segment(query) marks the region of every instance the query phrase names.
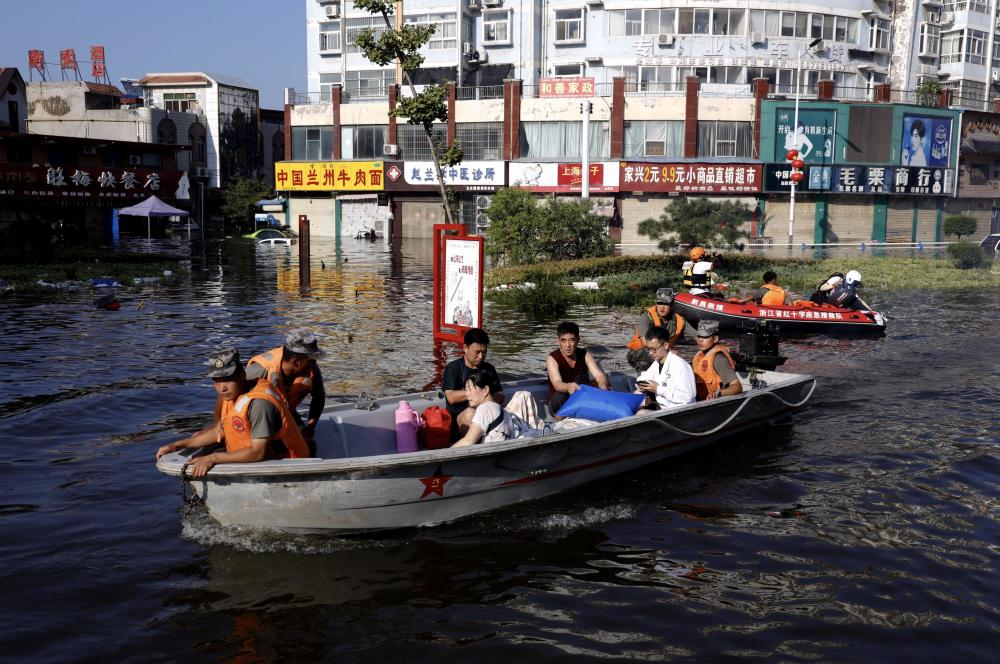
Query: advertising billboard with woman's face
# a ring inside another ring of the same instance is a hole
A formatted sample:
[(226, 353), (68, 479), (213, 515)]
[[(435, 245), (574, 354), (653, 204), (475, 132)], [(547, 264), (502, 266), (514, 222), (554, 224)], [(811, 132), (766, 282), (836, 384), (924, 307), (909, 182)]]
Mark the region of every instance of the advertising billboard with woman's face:
[(908, 166), (919, 167), (929, 166), (934, 167), (948, 167), (950, 162), (952, 120), (948, 118), (908, 114), (904, 116), (901, 140), (901, 163)]

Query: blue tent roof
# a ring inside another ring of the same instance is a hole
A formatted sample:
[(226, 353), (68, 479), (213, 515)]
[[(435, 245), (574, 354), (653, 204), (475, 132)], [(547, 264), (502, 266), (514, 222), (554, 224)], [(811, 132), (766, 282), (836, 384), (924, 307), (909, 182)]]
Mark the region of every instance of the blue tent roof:
[(268, 199), (258, 201), (254, 204), (257, 206), (274, 205), (284, 205), (286, 201), (282, 196), (277, 198), (268, 200)]

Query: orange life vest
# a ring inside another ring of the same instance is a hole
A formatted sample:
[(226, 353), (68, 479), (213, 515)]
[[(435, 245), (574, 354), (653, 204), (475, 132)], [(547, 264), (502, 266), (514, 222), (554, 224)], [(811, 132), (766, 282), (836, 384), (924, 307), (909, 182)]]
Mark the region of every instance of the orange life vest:
[(785, 304), (786, 292), (783, 288), (774, 284), (763, 284), (763, 288), (769, 291), (762, 296), (761, 304), (765, 306), (781, 306)]
[(254, 388), (233, 401), (224, 401), (222, 408), (221, 427), (224, 437), (227, 451), (231, 452), (250, 447), (252, 439), (252, 428), (249, 417), (249, 408), (252, 400), (263, 399), (277, 408), (281, 416), (282, 426), (278, 433), (272, 436), (271, 440), (280, 440), (287, 451), (276, 451), (269, 443), (268, 458), (306, 458), (310, 456), (309, 448), (289, 410), (284, 398), (267, 383), (260, 380)]
[[(675, 332), (668, 341), (671, 345), (680, 337), (684, 329), (685, 319), (679, 314), (674, 311)], [(644, 345), (642, 337), (640, 337), (636, 328), (634, 328), (634, 334), (627, 344), (628, 350), (640, 350)], [(649, 316), (654, 326), (663, 326), (663, 323), (656, 310), (656, 304), (646, 309), (646, 312)]]
[(308, 373), (303, 376), (297, 376), (290, 385), (286, 385), (281, 370), (281, 365), (283, 357), (284, 347), (282, 346), (255, 356), (249, 360), (248, 364), (255, 363), (265, 368), (265, 380), (287, 399), (289, 408), (294, 410), (308, 394), (312, 392), (314, 376), (311, 360)]
[(714, 368), (715, 355), (722, 353), (727, 359), (731, 367), (735, 370), (735, 364), (728, 348), (725, 344), (718, 343), (706, 353), (699, 351), (692, 360), (692, 367), (695, 377), (697, 396), (697, 400), (703, 400), (709, 395), (721, 387), (721, 378)]

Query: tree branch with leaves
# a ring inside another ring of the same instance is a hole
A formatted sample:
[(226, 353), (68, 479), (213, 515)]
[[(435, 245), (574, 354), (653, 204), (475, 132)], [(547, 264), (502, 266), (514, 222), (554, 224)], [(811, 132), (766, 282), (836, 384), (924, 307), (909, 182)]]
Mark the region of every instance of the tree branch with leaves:
[(397, 63), (401, 66), (403, 82), (409, 87), (410, 96), (399, 99), (396, 108), (390, 113), (395, 117), (405, 117), (408, 124), (421, 125), (424, 130), (437, 172), (440, 195), (447, 223), (455, 223), (452, 207), (449, 203), (448, 189), (444, 182), (443, 168), (460, 163), (463, 157), (461, 146), (456, 141), (447, 147), (436, 143), (433, 136), (433, 124), (438, 121), (447, 122), (447, 86), (443, 84), (431, 85), (418, 95), (411, 74), (422, 66), (425, 57), (418, 52), (430, 41), (436, 30), (436, 25), (404, 25), (397, 31), (390, 18), (396, 12), (393, 0), (354, 0), (354, 6), (375, 15), (381, 15), (387, 29), (379, 34), (372, 28), (363, 30), (353, 41), (369, 61), (379, 66)]

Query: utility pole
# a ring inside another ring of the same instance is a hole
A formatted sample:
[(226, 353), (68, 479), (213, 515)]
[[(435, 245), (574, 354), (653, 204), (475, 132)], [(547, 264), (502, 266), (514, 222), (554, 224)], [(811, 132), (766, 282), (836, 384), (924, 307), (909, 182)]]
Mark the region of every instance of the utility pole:
[(590, 166), (589, 143), (589, 131), (590, 117), (593, 106), (592, 102), (588, 101), (583, 101), (580, 106), (583, 117), (582, 126), (582, 141), (581, 152), (582, 160), (581, 169), (582, 173), (581, 190), (581, 199), (586, 200), (590, 198), (590, 178), (589, 174)]

